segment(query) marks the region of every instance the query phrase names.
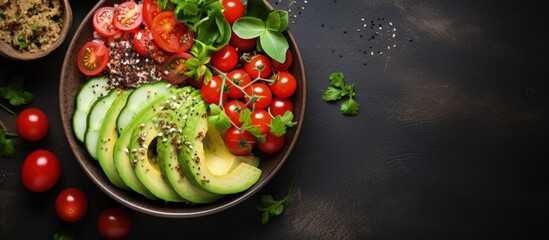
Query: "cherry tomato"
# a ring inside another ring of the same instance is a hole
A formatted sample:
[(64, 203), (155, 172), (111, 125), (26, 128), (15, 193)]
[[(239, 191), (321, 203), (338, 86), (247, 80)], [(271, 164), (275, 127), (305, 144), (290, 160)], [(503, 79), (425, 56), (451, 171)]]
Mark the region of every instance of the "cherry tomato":
[(248, 108), (249, 107), (256, 110), (259, 109), (263, 109), (267, 108), (270, 104), (272, 100), (272, 94), (270, 89), (266, 84), (260, 83), (253, 83), (250, 88), (246, 88), (245, 91), (247, 95), (251, 96), (251, 102), (249, 97), (245, 96), (245, 99), (248, 104)]
[(254, 136), (249, 132), (244, 130), (240, 130), (232, 126), (226, 133), (224, 139), (225, 143), (228, 148), (230, 152), (236, 155), (242, 155), (249, 154), (253, 148), (254, 144)]
[(236, 20), (244, 15), (244, 6), (240, 0), (222, 0), (222, 5), (224, 8), (223, 14), (228, 23), (232, 25)]
[(166, 80), (175, 85), (183, 83), (188, 77), (185, 73), (187, 70), (186, 64), (187, 59), (194, 58), (191, 54), (184, 52), (174, 54), (168, 59), (164, 62), (162, 66), (162, 70), (166, 75)]
[(61, 173), (61, 166), (59, 161), (55, 154), (49, 151), (45, 150), (35, 150), (28, 155), (25, 160), (23, 164), (21, 172), (21, 176), (23, 184), (29, 191), (34, 192), (44, 192), (52, 188), (56, 184), (60, 177)]
[(248, 74), (244, 71), (239, 69), (229, 72), (227, 75), (228, 80), (227, 80), (229, 88), (228, 97), (234, 99), (239, 99), (244, 97), (244, 92), (243, 92), (238, 88), (235, 86), (243, 87), (248, 85), (251, 83), (251, 79)]
[[(220, 76), (214, 76), (209, 80), (207, 84), (203, 84), (201, 88), (202, 93), (204, 100), (208, 103), (219, 103), (219, 101), (222, 94), (223, 100), (222, 102), (226, 102), (227, 98), (228, 100), (228, 95), (225, 91), (225, 89), (221, 90), (222, 84), (222, 80)], [(222, 93), (223, 90), (223, 95)]]
[(111, 37), (119, 33), (120, 33), (121, 30), (116, 27), (113, 22), (114, 13), (115, 9), (114, 7), (102, 7), (97, 10), (94, 14), (93, 19), (93, 26), (96, 32), (103, 37)]
[(20, 113), (17, 118), (16, 123), (16, 127), (17, 131), (21, 137), (29, 141), (37, 141), (43, 138), (47, 134), (49, 127), (49, 123), (48, 118), (44, 112), (39, 109), (35, 108), (27, 108)]
[(134, 30), (140, 26), (143, 20), (143, 15), (141, 7), (137, 3), (133, 1), (122, 2), (118, 7), (115, 8), (114, 15), (114, 25), (119, 29), (126, 31)]
[(293, 104), (289, 99), (285, 98), (273, 97), (273, 98), (269, 107), (269, 112), (273, 115), (271, 116), (276, 116), (278, 115), (283, 116), (287, 110), (288, 111), (293, 112), (294, 109)]
[(260, 142), (257, 144), (259, 149), (263, 152), (268, 154), (272, 154), (278, 152), (284, 147), (285, 143), (285, 135), (278, 137), (271, 133), (268, 133), (266, 137), (266, 141), (263, 143)]
[(164, 62), (168, 53), (167, 53), (159, 47), (153, 39), (151, 33), (149, 29), (145, 28), (138, 31), (133, 35), (133, 41), (134, 47), (137, 52), (143, 56), (152, 58), (156, 61), (160, 63)]
[(250, 51), (254, 49), (255, 49), (257, 42), (257, 38), (247, 39), (243, 39), (239, 37), (233, 32), (231, 34), (230, 44), (235, 47), (238, 51)]
[(110, 57), (110, 52), (108, 48), (104, 44), (101, 40), (95, 39), (83, 45), (79, 52), (77, 59), (77, 64), (80, 71), (84, 74), (88, 76), (96, 75), (102, 72), (106, 67)]
[(247, 107), (246, 107), (245, 103), (242, 102), (238, 100), (229, 100), (224, 106), (224, 110), (226, 114), (229, 118), (235, 125), (239, 127), (242, 126), (243, 122), (242, 123), (239, 119), (243, 112)]
[(297, 82), (295, 78), (291, 73), (287, 72), (279, 72), (271, 78), (275, 82), (270, 84), (270, 87), (273, 94), (278, 97), (283, 98), (287, 98), (293, 95), (297, 87)]
[(151, 26), (151, 30), (154, 41), (163, 49), (166, 51), (174, 53), (179, 52), (184, 52), (190, 49), (194, 42), (194, 33), (190, 29), (186, 28), (184, 24), (177, 21), (173, 12), (171, 11), (166, 11), (158, 14), (153, 20)]
[(212, 53), (210, 62), (212, 66), (223, 72), (228, 72), (234, 68), (238, 63), (239, 58), (238, 53), (235, 48), (229, 45), (226, 45), (218, 51)]
[(286, 53), (286, 59), (284, 63), (281, 63), (273, 59), (271, 59), (272, 64), (274, 72), (276, 73), (282, 71), (288, 71), (288, 70), (292, 64), (293, 60), (293, 57), (290, 50), (288, 49)]
[(88, 202), (86, 194), (80, 190), (76, 188), (67, 188), (60, 192), (57, 197), (55, 203), (56, 212), (59, 217), (63, 220), (69, 222), (75, 222), (79, 220), (84, 217), (87, 211), (88, 206)]
[(265, 110), (261, 109), (259, 109), (252, 112), (250, 117), (251, 121), (251, 125), (256, 127), (261, 130), (261, 134), (265, 134), (269, 132), (270, 127), (268, 126), (271, 122), (272, 118), (270, 114)]
[(100, 235), (106, 239), (122, 239), (126, 238), (129, 234), (132, 226), (132, 220), (129, 214), (124, 210), (120, 208), (110, 208), (103, 211), (98, 218), (97, 225)]
[(158, 4), (157, 0), (144, 0), (142, 8), (143, 14), (143, 21), (148, 25), (146, 26), (151, 27), (153, 20), (156, 16), (157, 15), (162, 12)]
[(260, 77), (265, 79), (269, 77), (271, 73), (272, 69), (272, 64), (270, 60), (267, 56), (261, 54), (257, 54), (250, 57), (251, 60), (245, 63), (244, 65), (244, 69), (250, 76), (253, 79)]

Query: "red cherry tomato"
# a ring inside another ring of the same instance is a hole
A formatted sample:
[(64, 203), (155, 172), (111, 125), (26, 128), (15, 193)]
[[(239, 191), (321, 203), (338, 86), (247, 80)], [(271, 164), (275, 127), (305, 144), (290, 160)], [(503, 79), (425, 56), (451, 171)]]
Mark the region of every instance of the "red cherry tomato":
[(222, 0), (222, 5), (224, 8), (223, 14), (228, 23), (232, 25), (236, 20), (244, 15), (244, 6), (240, 0)]
[[(267, 108), (270, 104), (272, 100), (272, 94), (270, 89), (266, 84), (260, 83), (253, 83), (250, 88), (246, 88), (245, 91), (248, 96), (245, 97), (246, 102), (249, 102), (247, 106), (255, 110), (259, 109), (263, 109)], [(247, 97), (251, 95), (251, 102), (249, 97)]]
[(135, 2), (131, 1), (121, 3), (115, 10), (114, 13), (114, 25), (119, 29), (126, 31), (130, 31), (139, 28), (143, 20), (143, 15), (141, 7)]
[(270, 60), (267, 56), (261, 54), (257, 54), (250, 57), (250, 61), (245, 63), (244, 66), (244, 70), (249, 74), (252, 79), (255, 79), (259, 77), (266, 79), (267, 78), (271, 75), (272, 68), (272, 64)]
[(162, 12), (158, 4), (157, 0), (144, 0), (142, 8), (143, 14), (143, 20), (147, 25), (150, 28), (152, 24), (153, 20), (156, 16), (157, 15)]
[(226, 45), (218, 51), (212, 53), (210, 62), (212, 66), (223, 72), (228, 72), (234, 68), (238, 63), (239, 58), (238, 53), (235, 48), (229, 45)]
[(102, 72), (106, 67), (110, 57), (110, 52), (108, 48), (104, 44), (102, 41), (96, 39), (86, 43), (82, 48), (81, 48), (77, 57), (77, 64), (80, 71), (87, 76), (91, 76), (96, 75)]
[(17, 118), (16, 123), (16, 128), (20, 136), (25, 139), (29, 141), (37, 141), (43, 138), (47, 133), (49, 129), (49, 123), (48, 118), (44, 112), (39, 109), (35, 108), (27, 108), (20, 113)]
[(250, 51), (254, 49), (255, 49), (257, 42), (257, 38), (247, 39), (243, 39), (239, 37), (233, 32), (231, 34), (230, 44), (235, 47), (238, 51)]
[(288, 70), (292, 64), (293, 60), (293, 57), (290, 50), (288, 49), (286, 53), (286, 59), (284, 63), (281, 63), (273, 59), (271, 59), (272, 64), (274, 72), (276, 73), (282, 71), (288, 71)]
[(279, 73), (275, 75), (270, 79), (274, 80), (274, 83), (271, 83), (270, 86), (272, 93), (276, 96), (282, 98), (288, 98), (293, 95), (297, 87), (297, 82), (293, 75), (291, 73), (287, 72), (279, 72)]
[(271, 133), (268, 133), (266, 137), (266, 141), (263, 143), (259, 142), (257, 145), (259, 149), (263, 152), (268, 154), (272, 154), (278, 152), (284, 147), (285, 143), (285, 135), (278, 137)]
[(21, 172), (21, 176), (23, 184), (29, 191), (34, 192), (44, 192), (52, 188), (56, 184), (60, 177), (61, 173), (61, 166), (59, 161), (55, 154), (49, 151), (45, 150), (36, 150), (29, 154), (26, 158), (23, 164)]
[(132, 220), (129, 214), (124, 210), (120, 208), (110, 208), (103, 211), (98, 218), (97, 224), (99, 232), (104, 239), (122, 239), (126, 238), (129, 234), (132, 226)]
[(220, 76), (213, 76), (207, 84), (203, 84), (201, 88), (203, 99), (208, 103), (219, 103), (219, 101), (222, 94), (223, 99), (222, 102), (226, 102), (228, 98), (228, 94), (223, 90), (221, 89), (222, 85), (222, 80)]
[(283, 116), (287, 110), (288, 111), (293, 112), (294, 109), (293, 104), (289, 99), (285, 98), (273, 97), (273, 98), (269, 107), (269, 112), (273, 115), (271, 116), (276, 116), (278, 115)]
[(234, 99), (239, 99), (244, 97), (244, 92), (243, 92), (238, 88), (235, 86), (243, 87), (248, 85), (251, 83), (251, 79), (248, 74), (244, 71), (239, 69), (229, 72), (227, 75), (228, 80), (227, 81), (227, 86), (229, 86), (229, 90), (228, 94), (229, 98)]
[(97, 10), (94, 14), (93, 19), (93, 26), (96, 32), (103, 37), (111, 37), (121, 32), (121, 30), (116, 27), (113, 22), (114, 18), (114, 14), (115, 8), (113, 7), (102, 7)]
[(229, 100), (224, 106), (224, 110), (226, 114), (229, 118), (235, 125), (239, 127), (242, 126), (243, 122), (239, 121), (240, 117), (244, 111), (247, 107), (246, 107), (245, 103), (242, 102), (238, 100)]
[(163, 74), (164, 72), (166, 76), (166, 80), (175, 85), (183, 83), (188, 77), (185, 73), (187, 70), (186, 63), (187, 59), (194, 58), (191, 54), (184, 52), (174, 54), (168, 59), (163, 63), (162, 68)]
[(167, 53), (159, 47), (153, 39), (151, 33), (149, 29), (145, 28), (146, 29), (141, 29), (134, 34), (133, 35), (133, 41), (134, 47), (137, 52), (143, 56), (152, 58), (156, 61), (160, 63), (164, 62), (168, 53)]
[(66, 188), (58, 194), (55, 203), (55, 207), (57, 215), (63, 220), (69, 222), (75, 222), (79, 220), (84, 217), (87, 211), (88, 206), (88, 202), (86, 194), (80, 190), (76, 188)]
[(251, 121), (251, 125), (256, 127), (261, 130), (261, 134), (265, 134), (269, 132), (270, 127), (267, 125), (271, 124), (272, 117), (271, 116), (267, 111), (262, 109), (259, 109), (252, 112), (250, 117)]
[(158, 14), (154, 19), (151, 25), (151, 32), (154, 40), (160, 47), (166, 51), (174, 53), (179, 52), (184, 52), (190, 49), (194, 43), (194, 33), (190, 29), (186, 28), (184, 24), (177, 21), (173, 12), (171, 11), (166, 11)]
[(226, 133), (224, 139), (225, 143), (228, 148), (230, 152), (236, 155), (245, 155), (250, 153), (253, 148), (254, 144), (254, 136), (249, 132), (244, 130), (240, 130), (232, 126)]

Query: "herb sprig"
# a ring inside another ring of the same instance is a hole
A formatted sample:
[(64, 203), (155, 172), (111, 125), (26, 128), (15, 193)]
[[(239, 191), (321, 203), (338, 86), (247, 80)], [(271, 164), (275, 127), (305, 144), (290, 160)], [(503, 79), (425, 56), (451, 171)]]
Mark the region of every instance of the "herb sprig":
[(291, 191), (297, 175), (296, 173), (293, 178), (286, 196), (280, 200), (274, 200), (273, 195), (266, 194), (262, 196), (261, 201), (261, 205), (256, 208), (262, 212), (262, 216), (261, 220), (262, 224), (267, 224), (271, 216), (277, 216), (281, 214), (284, 210), (284, 206), (289, 204), (293, 202), (293, 198), (291, 194)]
[[(0, 87), (0, 95), (3, 99), (9, 100), (10, 105), (17, 106), (30, 103), (34, 100), (34, 95), (24, 89), (24, 78), (21, 76), (17, 76), (10, 79), (7, 86), (3, 87)], [(1, 107), (13, 115), (15, 114), (11, 109), (4, 105), (0, 103), (0, 107)]]
[(354, 88), (354, 84), (346, 84), (344, 80), (344, 74), (341, 72), (334, 72), (329, 76), (330, 84), (331, 86), (327, 89), (322, 97), (323, 100), (327, 102), (333, 102), (341, 99), (343, 97), (348, 95), (349, 99), (341, 104), (341, 108), (340, 109), (343, 115), (349, 116), (353, 116), (358, 114), (358, 103), (353, 99), (356, 94)]

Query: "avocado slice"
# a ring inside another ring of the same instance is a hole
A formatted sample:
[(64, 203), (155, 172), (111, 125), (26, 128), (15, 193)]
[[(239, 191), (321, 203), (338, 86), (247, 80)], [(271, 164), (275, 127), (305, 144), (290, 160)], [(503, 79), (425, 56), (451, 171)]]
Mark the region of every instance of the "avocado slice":
[(262, 171), (258, 168), (246, 163), (239, 163), (236, 167), (225, 174), (219, 175), (215, 175), (208, 167), (208, 158), (205, 157), (205, 148), (203, 142), (208, 130), (208, 123), (205, 103), (202, 101), (191, 109), (188, 115), (186, 127), (183, 131), (183, 135), (185, 139), (184, 144), (178, 154), (178, 160), (186, 177), (190, 179), (194, 179), (194, 183), (203, 188), (211, 192), (219, 194), (231, 194), (241, 192), (246, 190), (258, 181)]

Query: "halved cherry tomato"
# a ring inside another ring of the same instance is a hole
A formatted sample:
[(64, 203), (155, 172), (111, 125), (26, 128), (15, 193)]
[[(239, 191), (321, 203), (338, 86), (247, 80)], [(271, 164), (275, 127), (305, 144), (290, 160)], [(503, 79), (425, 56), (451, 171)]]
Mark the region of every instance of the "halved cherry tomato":
[(131, 1), (121, 3), (115, 10), (114, 13), (114, 25), (121, 30), (128, 31), (136, 29), (140, 26), (143, 20), (143, 15), (141, 7), (135, 2)]
[(81, 72), (87, 76), (91, 76), (96, 75), (102, 72), (105, 68), (109, 60), (110, 56), (110, 52), (103, 42), (103, 41), (96, 39), (86, 43), (80, 50), (77, 59), (78, 67)]
[(122, 31), (115, 26), (113, 21), (115, 8), (113, 7), (102, 7), (97, 10), (94, 14), (93, 19), (93, 26), (96, 32), (103, 37), (107, 37), (105, 38), (111, 37), (121, 32), (119, 31)]
[[(245, 99), (248, 104), (248, 108), (249, 107), (255, 110), (259, 109), (263, 109), (267, 108), (270, 104), (272, 100), (272, 93), (270, 89), (266, 84), (260, 83), (253, 83), (250, 88), (246, 88), (245, 91), (246, 92), (248, 96), (245, 96)], [(247, 97), (250, 96), (251, 98)]]
[(157, 0), (144, 0), (142, 8), (143, 14), (143, 19), (149, 28), (151, 27), (154, 17), (160, 13), (162, 12), (158, 4)]
[(166, 51), (174, 53), (179, 52), (184, 52), (191, 48), (194, 43), (194, 34), (191, 30), (186, 28), (184, 24), (177, 21), (173, 12), (171, 11), (166, 11), (160, 13), (155, 17), (151, 26), (151, 30), (153, 38), (160, 47)]
[(285, 135), (278, 137), (271, 133), (268, 133), (266, 137), (266, 141), (263, 143), (259, 142), (257, 145), (259, 149), (263, 152), (268, 154), (272, 154), (277, 152), (281, 150), (284, 147), (285, 143)]
[(221, 102), (226, 102), (227, 98), (228, 100), (228, 95), (225, 91), (225, 89), (222, 90), (222, 80), (220, 76), (213, 76), (208, 82), (208, 83), (202, 85), (201, 90), (203, 97), (204, 100), (208, 103), (219, 103), (221, 97), (223, 98)]
[(232, 126), (226, 133), (224, 139), (225, 143), (228, 148), (230, 152), (236, 155), (243, 155), (248, 154), (252, 150), (255, 143), (254, 140), (254, 136), (246, 130), (240, 130)]
[(244, 10), (245, 10), (244, 6), (240, 0), (222, 0), (222, 5), (224, 8), (223, 14), (228, 23), (232, 25), (236, 20), (244, 15)]
[[(235, 99), (239, 99), (243, 97), (244, 97), (244, 92), (243, 92), (238, 88), (235, 86), (243, 87), (248, 85), (251, 83), (251, 79), (248, 74), (244, 71), (239, 69), (237, 69), (228, 73), (227, 76), (228, 79), (227, 84), (229, 92), (228, 93), (229, 98)], [(249, 88), (250, 86), (246, 87)]]
[(223, 72), (228, 72), (234, 68), (238, 63), (239, 58), (238, 53), (235, 48), (229, 45), (226, 45), (218, 51), (212, 53), (210, 62), (212, 66)]
[(293, 112), (294, 109), (293, 104), (289, 99), (285, 98), (281, 98), (274, 96), (269, 107), (269, 111), (273, 116), (277, 116), (278, 115), (283, 116), (287, 110), (288, 111)]
[(161, 63), (165, 61), (168, 53), (161, 49), (152, 38), (152, 35), (149, 29), (145, 28), (146, 29), (141, 29), (134, 34), (133, 35), (133, 41), (134, 47), (137, 52), (143, 56), (152, 58), (157, 62)]
[(250, 122), (252, 126), (257, 127), (261, 132), (261, 134), (265, 134), (269, 132), (270, 127), (267, 125), (271, 124), (272, 118), (270, 114), (266, 111), (262, 109), (259, 109), (252, 112), (250, 118), (251, 122)]
[(287, 98), (293, 95), (296, 90), (297, 86), (297, 82), (295, 78), (291, 73), (282, 71), (275, 74), (271, 79), (275, 81), (269, 85), (273, 94), (278, 97), (283, 98)]
[(233, 32), (231, 34), (230, 44), (235, 47), (238, 51), (249, 51), (253, 50), (256, 46), (257, 42), (257, 38), (247, 39), (243, 39), (239, 37)]
[(280, 71), (288, 71), (288, 70), (292, 64), (293, 60), (293, 57), (291, 51), (288, 49), (286, 53), (286, 59), (284, 63), (281, 63), (273, 59), (271, 59), (272, 64), (274, 72), (276, 73)]
[(270, 60), (267, 56), (261, 54), (257, 54), (250, 57), (251, 60), (245, 63), (244, 66), (244, 70), (249, 74), (252, 79), (255, 79), (259, 77), (264, 78), (268, 78), (271, 74), (272, 68), (272, 64)]
[(247, 107), (246, 107), (245, 103), (242, 102), (238, 100), (229, 100), (224, 106), (224, 110), (226, 114), (233, 123), (238, 127), (242, 126), (243, 122), (239, 121), (240, 117), (244, 111)]
[(55, 203), (55, 207), (57, 215), (63, 220), (69, 222), (75, 222), (79, 220), (84, 217), (87, 212), (88, 206), (88, 200), (86, 194), (79, 189), (73, 187), (69, 187), (60, 192), (57, 197)]
[(163, 73), (166, 75), (166, 80), (175, 85), (183, 83), (188, 77), (185, 73), (187, 69), (186, 64), (187, 59), (194, 58), (191, 54), (184, 52), (174, 54), (168, 59), (163, 63), (162, 68)]

